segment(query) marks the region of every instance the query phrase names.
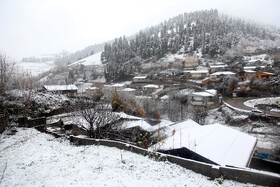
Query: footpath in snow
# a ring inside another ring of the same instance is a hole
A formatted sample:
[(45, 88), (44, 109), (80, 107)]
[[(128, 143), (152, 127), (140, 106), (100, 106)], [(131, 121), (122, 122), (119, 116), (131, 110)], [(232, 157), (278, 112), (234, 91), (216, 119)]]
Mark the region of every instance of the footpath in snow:
[[(115, 148), (111, 148), (102, 146), (76, 146), (72, 145), (66, 140), (53, 138), (53, 136), (42, 133), (34, 129), (28, 129), (20, 128), (16, 134), (11, 136), (4, 134), (0, 136), (0, 186), (219, 186), (218, 181), (211, 181), (206, 177), (168, 162), (159, 162), (137, 154)], [(222, 182), (222, 186), (257, 186), (253, 185), (244, 184), (233, 181), (226, 180)]]

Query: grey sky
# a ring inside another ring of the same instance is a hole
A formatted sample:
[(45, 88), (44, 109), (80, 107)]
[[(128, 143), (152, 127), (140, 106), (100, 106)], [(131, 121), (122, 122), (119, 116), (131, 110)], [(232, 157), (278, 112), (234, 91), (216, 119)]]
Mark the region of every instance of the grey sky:
[(35, 55), (60, 52), (64, 49), (70, 52), (82, 49), (86, 46), (110, 40), (123, 35), (128, 36), (137, 32), (141, 29), (157, 24), (164, 20), (185, 12), (208, 9), (218, 9), (219, 11), (233, 16), (255, 21), (259, 23), (270, 24), (280, 27), (280, 0), (0, 0), (0, 53), (5, 53), (11, 57), (18, 58)]

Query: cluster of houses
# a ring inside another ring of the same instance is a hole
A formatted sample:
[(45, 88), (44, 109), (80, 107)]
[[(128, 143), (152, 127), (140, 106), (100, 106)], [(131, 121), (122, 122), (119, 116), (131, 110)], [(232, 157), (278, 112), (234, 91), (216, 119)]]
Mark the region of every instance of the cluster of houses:
[[(83, 96), (92, 97), (101, 89), (103, 93), (111, 94), (116, 91), (123, 96), (128, 97), (136, 97), (134, 96), (145, 97), (151, 99), (157, 99), (163, 102), (168, 102), (169, 100), (168, 92), (163, 85), (159, 85), (147, 83), (148, 82), (147, 76), (137, 76), (139, 77), (134, 77), (133, 82), (120, 83), (114, 84), (95, 84), (90, 86), (83, 91)], [(217, 90), (209, 89), (210, 90), (205, 90), (197, 92), (192, 92), (187, 95), (183, 100), (187, 103), (194, 106), (202, 106), (210, 108), (216, 105), (221, 103), (221, 97), (218, 95)], [(66, 94), (71, 97), (77, 96), (79, 88), (75, 85), (71, 84), (72, 85), (44, 85), (43, 90), (47, 92), (51, 92), (61, 94)]]
[[(211, 82), (215, 82), (222, 81), (225, 76), (230, 77), (237, 78), (239, 82), (237, 90), (244, 87), (246, 88), (251, 80), (272, 80), (276, 75), (276, 73), (256, 71), (257, 69), (264, 68), (264, 66), (244, 66), (244, 63), (235, 63), (230, 67), (226, 64), (221, 62), (209, 63), (207, 67), (199, 66), (199, 57), (194, 55), (190, 55), (183, 58), (174, 57), (173, 63), (184, 67), (181, 73), (185, 79), (181, 79), (181, 83), (185, 81), (194, 83), (201, 88), (199, 92), (193, 92), (188, 94), (185, 99), (188, 104), (208, 107), (212, 107), (221, 102), (221, 98), (216, 90), (207, 90), (207, 85)], [(98, 89), (110, 93), (115, 90), (124, 95), (129, 96), (143, 96), (150, 97), (153, 99), (159, 99), (167, 102), (169, 98), (168, 94), (170, 86), (164, 85), (164, 76), (162, 81), (154, 81), (151, 75), (138, 75), (128, 82), (115, 84), (93, 83), (89, 85), (81, 91), (79, 91), (79, 85), (56, 85), (44, 86), (44, 90), (52, 92), (67, 94), (71, 96), (77, 96), (79, 93), (90, 97), (94, 95)], [(248, 61), (252, 64), (252, 59), (248, 57)], [(258, 63), (259, 59), (256, 59), (256, 63)], [(234, 72), (229, 70), (234, 70)]]

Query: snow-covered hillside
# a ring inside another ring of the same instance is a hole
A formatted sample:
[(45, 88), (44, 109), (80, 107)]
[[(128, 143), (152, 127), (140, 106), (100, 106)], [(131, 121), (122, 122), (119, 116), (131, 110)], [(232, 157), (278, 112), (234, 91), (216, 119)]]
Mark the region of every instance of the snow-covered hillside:
[[(62, 139), (57, 139), (50, 135), (45, 134), (33, 129), (19, 129), (15, 136), (3, 135), (0, 136), (0, 173), (2, 180), (0, 186), (220, 186), (217, 180), (210, 180), (206, 177), (168, 162), (158, 162), (143, 156), (123, 150), (101, 146), (72, 146), (69, 142)], [(233, 181), (224, 180), (222, 186), (244, 186), (245, 184), (238, 183)], [(255, 185), (250, 185), (246, 184), (246, 186), (257, 186)]]
[(244, 105), (248, 106), (249, 107), (254, 108), (256, 104), (257, 105), (261, 104), (272, 105), (278, 105), (278, 101), (280, 98), (280, 97), (269, 97), (271, 98), (267, 98), (255, 99), (249, 100), (245, 102), (244, 101)]
[(50, 70), (51, 69), (55, 67), (54, 61), (48, 61), (46, 62), (20, 62), (16, 64), (16, 68), (19, 73), (20, 73), (24, 72), (29, 73), (33, 76), (36, 76), (40, 74)]
[(95, 54), (82, 59), (73, 63), (68, 65), (68, 67), (72, 67), (78, 65), (82, 65), (82, 64), (86, 66), (93, 65), (102, 65), (101, 60), (101, 52), (99, 52)]

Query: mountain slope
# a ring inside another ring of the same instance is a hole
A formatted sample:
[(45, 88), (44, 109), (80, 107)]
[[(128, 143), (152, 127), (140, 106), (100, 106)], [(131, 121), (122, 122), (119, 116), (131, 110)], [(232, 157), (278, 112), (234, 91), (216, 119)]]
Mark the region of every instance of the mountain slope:
[[(274, 40), (279, 40), (279, 30), (276, 32), (272, 32), (269, 28), (263, 27), (253, 23), (246, 22), (242, 20), (229, 17), (225, 15), (220, 15), (217, 10), (206, 10), (189, 13), (185, 13), (168, 20), (155, 26), (139, 32), (133, 39), (129, 40), (124, 36), (114, 40), (113, 44), (106, 44), (102, 53), (101, 58), (102, 62), (108, 64), (105, 74), (107, 80), (112, 81), (117, 80), (130, 75), (136, 70), (140, 62), (147, 61), (155, 61), (169, 53), (174, 53), (178, 52), (192, 54), (190, 53), (201, 51), (202, 55), (214, 58), (225, 54), (227, 50), (232, 48), (239, 44), (241, 40), (247, 40), (256, 42), (263, 41), (269, 41), (272, 45)], [(132, 68), (127, 66), (135, 66)]]
[(87, 66), (92, 65), (102, 65), (101, 60), (101, 52), (97, 52), (99, 53), (94, 54), (82, 59), (68, 65), (68, 67), (72, 67), (78, 65), (83, 65)]

